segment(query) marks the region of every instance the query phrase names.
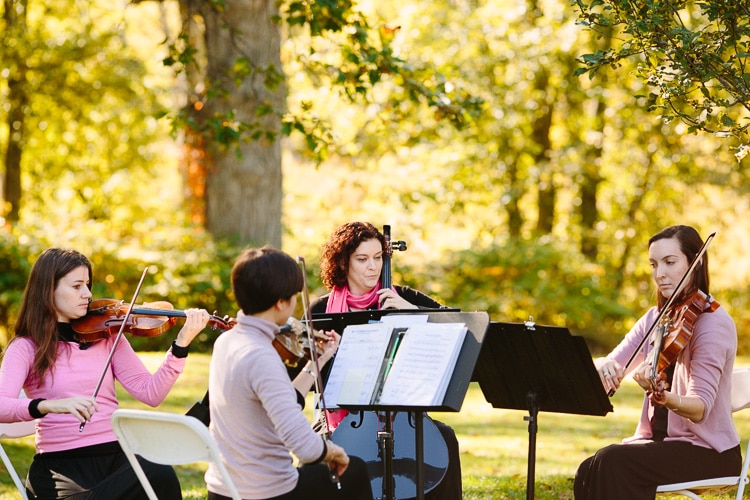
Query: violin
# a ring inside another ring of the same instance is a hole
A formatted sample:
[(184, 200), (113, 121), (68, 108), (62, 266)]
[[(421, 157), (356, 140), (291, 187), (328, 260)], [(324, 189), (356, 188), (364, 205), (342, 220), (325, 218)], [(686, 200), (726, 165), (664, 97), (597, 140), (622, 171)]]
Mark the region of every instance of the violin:
[[(311, 360), (312, 356), (309, 338), (305, 335), (306, 331), (300, 322), (291, 318), (287, 324), (280, 327), (279, 332), (275, 334), (272, 344), (283, 361), (285, 365), (291, 368), (295, 368), (302, 359)], [(317, 356), (322, 355), (325, 343), (331, 339), (321, 331), (312, 331)]]
[(651, 375), (651, 383), (654, 388), (660, 387), (661, 373), (673, 364), (692, 336), (698, 316), (705, 312), (713, 312), (721, 305), (700, 289), (696, 289), (681, 302), (665, 313), (656, 332), (653, 353)]
[[(99, 299), (91, 302), (87, 314), (83, 317), (72, 320), (71, 324), (78, 342), (93, 342), (116, 335), (120, 329), (130, 305), (121, 300), (111, 299)], [(140, 307), (134, 306), (124, 326), (124, 331), (140, 337), (151, 337), (160, 335), (176, 324), (176, 317), (186, 317), (186, 313), (181, 310), (175, 310), (168, 301), (157, 301)], [(227, 317), (221, 318), (214, 315), (209, 319), (209, 324), (213, 327), (224, 331), (234, 326), (235, 320)]]

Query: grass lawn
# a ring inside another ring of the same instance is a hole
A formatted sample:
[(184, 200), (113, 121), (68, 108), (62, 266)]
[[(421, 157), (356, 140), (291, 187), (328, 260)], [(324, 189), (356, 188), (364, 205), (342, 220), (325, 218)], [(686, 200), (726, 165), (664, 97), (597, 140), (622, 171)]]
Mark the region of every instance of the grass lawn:
[[(471, 384), (460, 413), (432, 413), (433, 417), (454, 427), (460, 443), (462, 473), (465, 499), (525, 499), (527, 478), (529, 449), (529, 432), (526, 411), (494, 409), (485, 400), (478, 386)], [(632, 434), (640, 412), (641, 390), (629, 380), (611, 399), (615, 411), (604, 417), (596, 417), (540, 412), (537, 419), (538, 427), (536, 449), (534, 498), (554, 500), (572, 499), (572, 478), (579, 463), (599, 448)], [(185, 372), (159, 410), (183, 413), (196, 401), (202, 398), (207, 383), (208, 355), (190, 354)], [(205, 499), (205, 488), (202, 477), (206, 464), (177, 467), (183, 489), (185, 499)], [(21, 476), (25, 475), (33, 454), (33, 437), (2, 442)], [(0, 475), (0, 500), (19, 498), (9, 476), (3, 471)], [(746, 439), (750, 436), (750, 412), (735, 413), (735, 421), (741, 435)], [(140, 353), (145, 363), (153, 369), (161, 360), (163, 353)], [(121, 407), (149, 409), (121, 392)], [(738, 366), (750, 366), (750, 359), (737, 359)]]

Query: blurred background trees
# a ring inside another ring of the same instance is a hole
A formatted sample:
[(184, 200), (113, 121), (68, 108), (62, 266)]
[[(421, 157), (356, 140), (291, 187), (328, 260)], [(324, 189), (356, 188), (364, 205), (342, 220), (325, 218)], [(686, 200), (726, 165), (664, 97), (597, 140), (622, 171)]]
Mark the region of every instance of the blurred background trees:
[[(108, 3), (29, 0), (23, 24), (6, 13), (24, 3), (10, 0), (5, 3), (0, 144), (4, 152), (19, 148), (20, 203), (14, 204), (10, 158), (5, 161), (5, 223), (0, 250), (0, 327), (10, 328), (30, 264), (45, 245), (74, 246), (94, 259), (97, 297), (128, 298), (144, 266), (150, 269), (142, 300), (170, 299), (177, 308), (199, 305), (222, 314), (235, 314), (227, 277), (234, 257), (243, 245), (271, 243), (307, 260), (313, 294), (322, 293), (316, 273), (321, 244), (338, 224), (354, 219), (392, 225), (394, 238), (406, 240), (410, 249), (393, 257), (394, 282), (405, 282), (463, 310), (488, 310), (493, 320), (563, 325), (586, 338), (595, 353), (610, 348), (654, 298), (645, 247), (649, 236), (667, 224), (693, 223), (703, 235), (718, 231), (711, 249), (712, 292), (734, 316), (744, 343), (750, 316), (747, 311), (748, 245), (746, 167), (735, 155), (743, 143), (737, 135), (698, 134), (692, 125), (654, 113), (649, 82), (639, 77), (637, 57), (618, 59), (616, 72), (604, 63), (594, 75), (581, 75), (581, 57), (616, 50), (618, 40), (580, 26), (581, 9), (565, 0), (523, 1), (302, 2), (284, 1), (275, 12), (268, 1), (143, 2), (116, 6)], [(278, 30), (278, 47), (250, 48), (260, 35), (250, 20)], [(615, 33), (615, 23), (600, 26), (605, 35)], [(207, 332), (203, 339), (207, 349), (215, 333)], [(148, 340), (142, 347), (156, 347), (160, 340)], [(260, 14), (275, 14), (273, 24)]]
[(580, 12), (580, 23), (595, 34), (616, 40), (616, 44), (581, 56), (584, 66), (577, 73), (589, 72), (592, 76), (603, 66), (618, 68), (623, 60), (635, 60), (634, 74), (650, 87), (645, 97), (649, 109), (656, 112), (667, 121), (678, 119), (690, 126), (690, 130), (703, 131), (722, 137), (733, 136), (741, 142), (736, 154), (740, 160), (749, 153), (747, 112), (750, 108), (750, 78), (746, 70), (747, 51), (750, 38), (750, 7), (747, 3), (718, 0), (699, 2), (670, 2), (648, 1), (635, 4), (628, 0), (575, 0)]

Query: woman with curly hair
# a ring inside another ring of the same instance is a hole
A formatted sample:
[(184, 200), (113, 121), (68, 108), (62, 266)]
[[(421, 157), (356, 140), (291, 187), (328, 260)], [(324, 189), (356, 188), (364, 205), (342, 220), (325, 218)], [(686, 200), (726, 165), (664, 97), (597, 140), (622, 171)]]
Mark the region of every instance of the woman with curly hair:
[[(339, 226), (324, 245), (321, 261), (321, 278), (324, 285), (331, 291), (311, 304), (311, 313), (331, 313), (377, 309), (437, 309), (446, 307), (420, 291), (405, 286), (395, 285), (385, 289), (381, 285), (381, 274), (386, 241), (385, 236), (370, 222), (351, 222)], [(431, 500), (458, 500), (462, 498), (462, 487), (460, 457), (457, 438), (453, 429), (441, 422), (433, 420), (445, 440), (448, 450), (448, 468), (442, 481), (425, 496)], [(334, 427), (348, 414), (344, 409), (332, 413), (329, 421)]]

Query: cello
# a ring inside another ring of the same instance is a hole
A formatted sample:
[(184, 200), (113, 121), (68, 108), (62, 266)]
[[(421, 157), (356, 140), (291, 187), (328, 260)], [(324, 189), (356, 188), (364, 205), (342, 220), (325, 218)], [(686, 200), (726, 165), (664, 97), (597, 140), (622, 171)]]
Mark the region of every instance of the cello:
[[(417, 481), (421, 474), (423, 493), (434, 489), (444, 477), (448, 466), (448, 448), (440, 431), (430, 417), (424, 413), (381, 411), (350, 412), (339, 424), (331, 435), (332, 440), (346, 449), (348, 453), (361, 458), (366, 462), (373, 492), (382, 491), (382, 496), (377, 498), (390, 500), (415, 498), (418, 492)], [(406, 251), (406, 243), (400, 240), (395, 242), (391, 240), (390, 226), (384, 225), (383, 232), (385, 242), (381, 275), (381, 288), (392, 288), (391, 259), (394, 250)], [(417, 453), (417, 429), (416, 414), (421, 416), (423, 453)], [(417, 467), (422, 464), (422, 474), (417, 473)]]

